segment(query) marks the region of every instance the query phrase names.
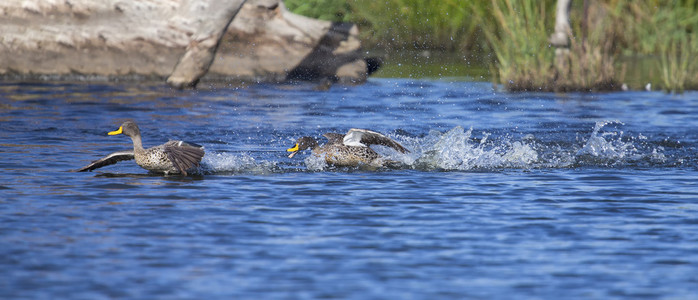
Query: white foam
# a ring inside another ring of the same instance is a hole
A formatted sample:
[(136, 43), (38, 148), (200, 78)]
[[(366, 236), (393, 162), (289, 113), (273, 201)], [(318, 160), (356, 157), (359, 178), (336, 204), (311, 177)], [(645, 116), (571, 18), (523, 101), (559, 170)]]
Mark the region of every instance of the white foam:
[(632, 143), (622, 141), (623, 131), (618, 131), (600, 132), (603, 127), (610, 124), (614, 124), (625, 125), (621, 122), (617, 121), (603, 121), (601, 122), (596, 122), (593, 132), (584, 145), (577, 153), (577, 155), (589, 155), (595, 157), (602, 157), (611, 159), (618, 158), (622, 158), (633, 152), (634, 148)]
[(666, 161), (666, 157), (663, 153), (664, 149), (660, 146), (655, 148), (648, 148), (645, 146), (647, 138), (641, 134), (634, 136), (626, 136), (624, 131), (615, 127), (611, 128), (605, 128), (606, 126), (613, 125), (620, 127), (626, 124), (616, 120), (611, 121), (602, 121), (596, 122), (594, 129), (584, 145), (576, 153), (577, 163), (586, 164), (613, 165), (631, 163), (646, 161), (652, 163), (662, 163)]
[(207, 153), (205, 157), (202, 160), (199, 170), (204, 173), (209, 174), (232, 173), (241, 173), (264, 174), (272, 173), (278, 170), (277, 164), (274, 162), (256, 160), (248, 154), (242, 154), (238, 155), (227, 153)]
[(501, 168), (525, 168), (530, 167), (539, 160), (538, 152), (527, 142), (522, 141), (498, 143), (488, 140), (489, 134), (485, 133), (483, 138), (479, 142), (472, 139), (472, 128), (467, 131), (458, 126), (442, 134), (437, 131), (431, 131), (418, 148), (421, 152), (419, 158), (415, 160), (414, 167), (420, 169), (465, 170)]
[[(626, 136), (623, 130), (619, 129), (624, 123), (617, 121), (602, 121), (596, 123), (593, 132), (579, 144), (571, 144), (565, 141), (554, 141), (544, 142), (538, 141), (533, 134), (526, 134), (519, 140), (508, 136), (492, 139), (490, 133), (483, 132), (479, 140), (473, 138), (473, 129), (466, 130), (458, 126), (444, 133), (432, 130), (427, 136), (420, 138), (408, 138), (394, 137), (413, 152), (406, 155), (390, 154), (389, 159), (401, 161), (412, 168), (424, 170), (469, 170), (515, 168), (519, 169), (538, 168), (566, 168), (579, 164), (607, 166), (611, 164), (619, 164), (643, 162), (652, 163), (662, 163), (667, 160), (662, 147), (648, 148), (646, 138), (640, 134), (635, 137)], [(612, 124), (618, 126), (608, 128)]]
[(324, 155), (318, 155), (312, 154), (307, 156), (304, 160), (306, 166), (308, 170), (313, 171), (320, 171), (324, 170), (327, 166), (327, 164)]
[[(596, 123), (592, 132), (587, 136), (576, 139), (572, 137), (549, 141), (539, 139), (532, 134), (523, 134), (519, 139), (508, 135), (495, 137), (486, 131), (475, 134), (472, 128), (465, 130), (462, 126), (457, 126), (445, 132), (431, 130), (427, 135), (420, 137), (394, 135), (390, 136), (411, 151), (403, 154), (388, 147), (375, 145), (371, 147), (387, 160), (402, 163), (397, 168), (403, 168), (430, 171), (436, 170), (455, 171), (546, 168), (566, 168), (583, 165), (610, 166), (633, 164), (656, 164), (665, 163), (667, 159), (661, 146), (652, 147), (643, 134), (629, 135), (622, 130), (624, 123), (617, 121), (601, 121)], [(248, 154), (214, 153), (207, 154), (202, 162), (201, 172), (208, 174), (235, 173), (268, 174), (302, 170), (304, 165), (306, 170), (314, 172), (328, 170), (328, 166), (323, 156), (309, 154), (302, 161), (283, 167), (276, 161), (258, 160)], [(393, 163), (390, 168), (395, 168)]]

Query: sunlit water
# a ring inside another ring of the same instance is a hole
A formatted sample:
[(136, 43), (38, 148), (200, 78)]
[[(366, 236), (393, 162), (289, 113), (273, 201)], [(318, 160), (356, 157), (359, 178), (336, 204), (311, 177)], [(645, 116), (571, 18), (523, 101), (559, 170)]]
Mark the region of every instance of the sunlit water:
[[(403, 299), (481, 298), (486, 299), (564, 298), (697, 299), (698, 291), (698, 94), (667, 95), (660, 92), (631, 92), (600, 94), (507, 93), (494, 91), (489, 83), (376, 79), (357, 87), (334, 86), (328, 91), (316, 91), (312, 85), (257, 85), (243, 88), (223, 87), (193, 91), (173, 91), (161, 85), (105, 84), (0, 84), (0, 298), (5, 299), (134, 299), (242, 299), (298, 298)], [(393, 169), (333, 168), (303, 152), (290, 160), (285, 152), (299, 136), (346, 131), (352, 127), (372, 129), (392, 137), (410, 150), (406, 155), (377, 146), (380, 153), (403, 164)], [(106, 136), (128, 118), (139, 123), (146, 147), (163, 143), (172, 137), (203, 144), (207, 152), (200, 169), (191, 177), (154, 175), (128, 161), (87, 173), (70, 172), (106, 154), (132, 147), (127, 136)]]

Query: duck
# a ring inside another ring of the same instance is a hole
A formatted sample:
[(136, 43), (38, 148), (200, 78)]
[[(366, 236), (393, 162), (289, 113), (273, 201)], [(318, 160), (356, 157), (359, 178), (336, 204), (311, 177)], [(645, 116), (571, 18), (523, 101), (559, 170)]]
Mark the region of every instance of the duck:
[(329, 141), (321, 146), (314, 137), (305, 136), (298, 138), (294, 146), (286, 150), (292, 153), (287, 157), (292, 158), (301, 151), (308, 149), (312, 149), (313, 156), (324, 157), (327, 164), (342, 167), (354, 167), (364, 165), (376, 167), (383, 167), (392, 165), (397, 162), (387, 160), (369, 147), (372, 145), (381, 145), (389, 147), (401, 153), (408, 153), (409, 151), (397, 142), (380, 133), (371, 130), (352, 128), (346, 134), (334, 133), (326, 133), (322, 135)]
[(162, 173), (166, 175), (175, 174), (188, 175), (188, 171), (194, 167), (198, 167), (205, 153), (203, 146), (178, 140), (171, 140), (166, 143), (146, 149), (144, 149), (142, 145), (140, 129), (136, 123), (131, 121), (126, 121), (115, 131), (108, 132), (108, 136), (123, 134), (131, 138), (133, 145), (133, 150), (120, 151), (112, 153), (100, 159), (94, 161), (88, 165), (75, 171), (80, 172), (90, 171), (122, 161), (135, 159), (135, 162), (142, 168), (155, 173)]

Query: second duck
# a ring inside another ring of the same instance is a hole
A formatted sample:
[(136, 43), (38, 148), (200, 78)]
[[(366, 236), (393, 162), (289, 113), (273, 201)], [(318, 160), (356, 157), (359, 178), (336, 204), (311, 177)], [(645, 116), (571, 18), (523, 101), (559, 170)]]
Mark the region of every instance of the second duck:
[(319, 145), (318, 141), (312, 137), (305, 136), (298, 139), (295, 145), (287, 150), (290, 153), (289, 158), (293, 158), (298, 152), (307, 149), (312, 149), (312, 154), (324, 158), (326, 163), (331, 165), (343, 167), (354, 167), (362, 165), (366, 165), (376, 167), (382, 167), (396, 162), (385, 159), (368, 146), (375, 145), (382, 145), (392, 148), (401, 153), (406, 153), (410, 151), (395, 141), (380, 133), (364, 129), (350, 129), (346, 134), (334, 133), (326, 133), (322, 135), (329, 140), (325, 145)]

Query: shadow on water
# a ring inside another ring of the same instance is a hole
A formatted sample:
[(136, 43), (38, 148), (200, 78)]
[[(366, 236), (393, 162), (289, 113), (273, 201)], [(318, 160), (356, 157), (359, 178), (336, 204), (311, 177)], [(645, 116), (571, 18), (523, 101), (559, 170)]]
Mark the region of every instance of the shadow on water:
[(177, 181), (188, 182), (200, 180), (204, 180), (204, 176), (199, 174), (192, 174), (187, 176), (175, 175), (167, 175), (152, 173), (139, 174), (125, 173), (98, 172), (100, 173), (95, 174), (94, 177), (99, 178), (130, 178), (135, 179), (158, 178), (163, 178), (170, 181)]

